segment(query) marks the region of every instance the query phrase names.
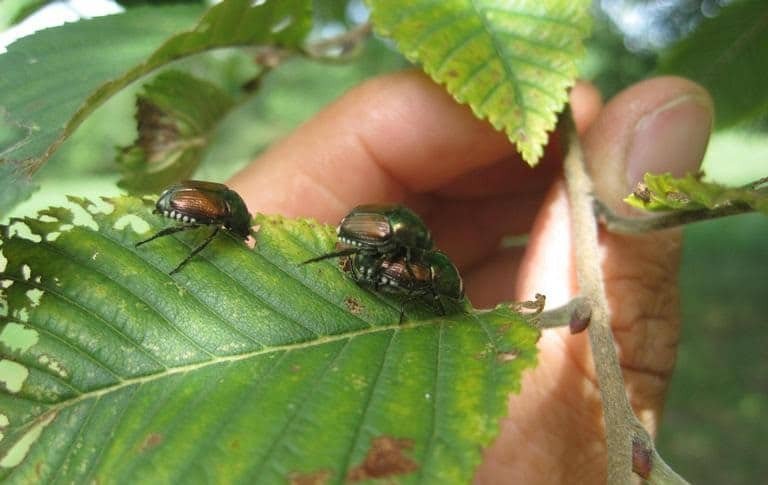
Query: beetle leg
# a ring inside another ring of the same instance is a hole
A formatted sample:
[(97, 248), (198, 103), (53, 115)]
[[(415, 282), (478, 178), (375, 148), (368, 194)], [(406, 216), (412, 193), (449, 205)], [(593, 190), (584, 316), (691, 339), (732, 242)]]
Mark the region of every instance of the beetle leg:
[(197, 247), (193, 251), (175, 268), (168, 274), (171, 275), (177, 272), (193, 257), (208, 245), (213, 239), (220, 230), (220, 226), (216, 226), (213, 232)]
[(407, 272), (412, 279), (412, 281), (416, 281), (416, 277), (414, 272), (410, 263), (412, 257), (411, 250), (410, 248), (407, 248), (406, 251), (405, 259), (404, 260)]
[(163, 229), (157, 233), (147, 239), (135, 243), (135, 247), (137, 247), (160, 237), (166, 236), (174, 233), (199, 227), (199, 225), (190, 225), (174, 226)]
[(313, 258), (304, 261), (299, 264), (303, 265), (316, 262), (327, 259), (352, 255), (360, 252), (359, 248), (347, 248), (341, 250), (329, 253)]
[(400, 318), (399, 322), (401, 325), (404, 319), (405, 306), (418, 299), (422, 297), (426, 294), (423, 290), (419, 290), (413, 291), (408, 293), (407, 297), (401, 301), (400, 314)]

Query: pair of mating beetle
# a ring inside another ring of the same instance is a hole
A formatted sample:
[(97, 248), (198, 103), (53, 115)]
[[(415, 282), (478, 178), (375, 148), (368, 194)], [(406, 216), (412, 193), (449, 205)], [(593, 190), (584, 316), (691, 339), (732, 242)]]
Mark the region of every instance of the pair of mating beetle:
[[(410, 210), (400, 205), (363, 205), (355, 208), (343, 218), (337, 229), (338, 241), (337, 250), (302, 262), (306, 264), (336, 257), (349, 259), (344, 268), (359, 285), (379, 291), (406, 296), (400, 307), (400, 321), (403, 319), (405, 303), (430, 295), (436, 311), (444, 316), (445, 310), (440, 298), (442, 296), (457, 300), (463, 299), (463, 283), (456, 267), (444, 253), (434, 250), (430, 232), (420, 218)], [(221, 229), (245, 239), (250, 235), (251, 216), (240, 196), (223, 184), (199, 181), (185, 181), (166, 188), (157, 200), (154, 212), (178, 221), (183, 225), (165, 228), (149, 238), (136, 243), (137, 247), (160, 237), (204, 226), (214, 226), (212, 233), (169, 273), (176, 273), (193, 257), (207, 246)]]

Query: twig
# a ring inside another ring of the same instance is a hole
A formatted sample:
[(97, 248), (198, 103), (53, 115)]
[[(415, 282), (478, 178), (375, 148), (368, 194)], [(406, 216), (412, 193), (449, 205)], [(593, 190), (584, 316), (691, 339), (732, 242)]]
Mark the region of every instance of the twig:
[(304, 52), (307, 56), (317, 60), (334, 61), (342, 61), (346, 60), (351, 56), (357, 53), (359, 47), (363, 42), (372, 33), (372, 24), (369, 22), (365, 22), (339, 35), (309, 43), (304, 48)]
[(593, 187), (584, 162), (584, 158), (572, 118), (569, 112), (564, 118), (568, 147), (564, 168), (571, 211), (574, 252), (577, 256), (575, 263), (580, 290), (592, 309), (589, 337), (601, 395), (605, 422), (608, 462), (607, 483), (623, 485), (633, 481), (633, 471), (646, 476), (653, 483), (687, 483), (663, 461), (654, 448), (652, 440), (633, 412), (626, 393), (621, 370), (612, 335), (598, 243), (598, 226), (594, 211)]
[(606, 227), (610, 232), (626, 234), (636, 234), (676, 227), (695, 222), (751, 212), (755, 211), (746, 204), (733, 204), (725, 205), (716, 209), (701, 209), (686, 211), (674, 211), (648, 217), (629, 218), (618, 215), (600, 201), (594, 199), (594, 210)]
[(262, 70), (255, 76), (244, 83), (242, 87), (244, 93), (248, 95), (255, 93), (264, 77), (269, 73), (287, 60), (299, 55), (303, 55), (314, 60), (332, 62), (343, 62), (348, 60), (359, 52), (359, 48), (373, 30), (371, 22), (365, 22), (341, 34), (305, 44), (302, 49), (286, 48), (276, 45), (266, 45), (258, 47), (253, 58), (255, 63), (261, 66)]
[(591, 319), (591, 307), (587, 299), (582, 297), (577, 297), (566, 304), (560, 307), (541, 312), (535, 319), (535, 326), (540, 329), (553, 328), (568, 326), (572, 334), (578, 333), (586, 329)]

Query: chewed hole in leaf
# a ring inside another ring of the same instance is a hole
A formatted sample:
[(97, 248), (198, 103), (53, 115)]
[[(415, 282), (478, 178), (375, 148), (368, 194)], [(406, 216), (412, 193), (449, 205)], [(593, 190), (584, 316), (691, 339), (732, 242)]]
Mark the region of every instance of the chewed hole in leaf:
[(133, 214), (128, 214), (120, 217), (113, 223), (113, 228), (117, 230), (123, 230), (129, 227), (135, 234), (143, 234), (149, 231), (150, 227), (149, 223), (144, 219)]
[(22, 221), (16, 219), (9, 227), (9, 234), (15, 236), (37, 242), (41, 242), (42, 238), (39, 234), (34, 234), (29, 225)]
[(34, 329), (17, 322), (8, 322), (0, 333), (0, 344), (11, 351), (17, 351), (21, 353), (25, 352), (37, 343), (39, 339), (39, 332)]
[(16, 362), (6, 359), (2, 359), (0, 362), (0, 383), (11, 393), (18, 393), (21, 389), (25, 381), (29, 375), (29, 370), (24, 366)]
[(32, 307), (36, 307), (40, 304), (40, 300), (44, 292), (37, 288), (33, 288), (26, 291), (26, 295)]
[[(448, 483), (469, 481), (483, 449), (495, 436), (510, 393), (519, 387), (522, 371), (535, 363), (537, 330), (509, 306), (479, 313), (460, 305), (447, 315), (437, 315), (429, 300), (409, 302), (404, 323), (398, 323), (399, 301), (360, 287), (333, 261), (301, 266), (301, 262), (333, 250), (337, 239), (335, 228), (308, 221), (257, 215), (256, 246), (251, 249), (238, 239), (223, 233), (174, 276), (167, 273), (205, 237), (206, 232), (177, 234), (137, 248), (137, 223), (154, 233), (168, 222), (150, 215), (151, 206), (139, 198), (113, 198), (110, 213), (92, 214), (99, 231), (76, 225), (53, 241), (38, 243), (15, 236), (3, 236), (2, 247), (10, 272), (1, 276), (15, 285), (4, 291), (12, 318), (0, 334), (0, 346), (12, 355), (0, 363), (0, 398), (11, 401), (3, 445), (16, 450), (1, 460), (9, 478), (34, 475), (36, 462), (48, 471), (48, 458), (73, 449), (88, 467), (68, 466), (66, 482), (108, 481), (108, 476), (146, 474), (149, 463), (162, 463), (163, 471), (182, 477), (185, 463), (195, 462), (206, 473), (225, 468), (233, 482), (246, 482), (257, 474), (268, 483), (287, 483), (292, 478), (327, 477), (331, 480), (400, 479), (417, 473), (448, 478)], [(466, 461), (437, 456), (426, 459), (434, 426), (446, 430), (444, 437), (469, 457)], [(519, 357), (510, 362), (473, 358), (479, 351), (494, 352), (520, 348)], [(36, 221), (42, 236), (59, 230), (56, 223)], [(60, 222), (69, 216), (52, 208), (51, 215)], [(452, 432), (468, 425), (472, 433)], [(461, 390), (444, 382), (462, 382)], [(311, 435), (311, 443), (295, 439)]]
[(284, 30), (289, 27), (294, 20), (292, 16), (286, 16), (279, 21), (275, 24), (270, 29), (272, 33), (278, 33)]
[(0, 461), (0, 467), (5, 468), (12, 468), (19, 465), (27, 455), (32, 445), (36, 442), (47, 425), (51, 423), (56, 416), (55, 412), (50, 414), (36, 424), (28, 431), (24, 435), (21, 439), (14, 444), (14, 445)]

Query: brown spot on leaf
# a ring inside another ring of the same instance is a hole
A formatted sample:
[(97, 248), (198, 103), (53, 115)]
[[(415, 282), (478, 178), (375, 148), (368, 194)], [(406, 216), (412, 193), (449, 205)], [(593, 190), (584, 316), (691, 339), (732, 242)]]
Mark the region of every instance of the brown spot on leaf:
[(149, 433), (139, 447), (139, 452), (145, 452), (159, 445), (163, 440), (163, 436), (158, 433)]
[(452, 69), (447, 72), (448, 77), (455, 78), (459, 76), (459, 72), (454, 69)]
[(649, 189), (645, 183), (639, 182), (636, 186), (633, 192), (633, 195), (645, 203), (649, 203), (651, 199), (651, 194)]
[(331, 472), (326, 470), (320, 470), (320, 471), (309, 473), (292, 473), (288, 476), (290, 485), (325, 485), (329, 480), (331, 476)]
[(230, 448), (234, 450), (236, 450), (240, 448), (240, 441), (238, 440), (233, 440), (230, 444)]
[(143, 150), (147, 161), (151, 163), (158, 162), (164, 159), (168, 151), (174, 149), (180, 136), (179, 129), (174, 119), (147, 98), (141, 95), (137, 100), (137, 109), (136, 116), (138, 128), (138, 138), (134, 144)]
[(350, 296), (345, 299), (344, 302), (349, 312), (355, 315), (358, 315), (362, 313), (363, 307), (358, 300)]
[(361, 464), (348, 471), (347, 482), (357, 482), (371, 479), (391, 477), (410, 473), (418, 469), (419, 465), (402, 452), (413, 448), (413, 441), (409, 439), (395, 438), (387, 436), (382, 436), (373, 439), (367, 454)]
[(681, 192), (671, 191), (666, 194), (667, 198), (674, 202), (682, 204), (686, 204), (690, 202), (690, 198), (685, 194)]
[(290, 371), (294, 373), (297, 373), (301, 371), (301, 366), (297, 364), (294, 364), (290, 367)]

